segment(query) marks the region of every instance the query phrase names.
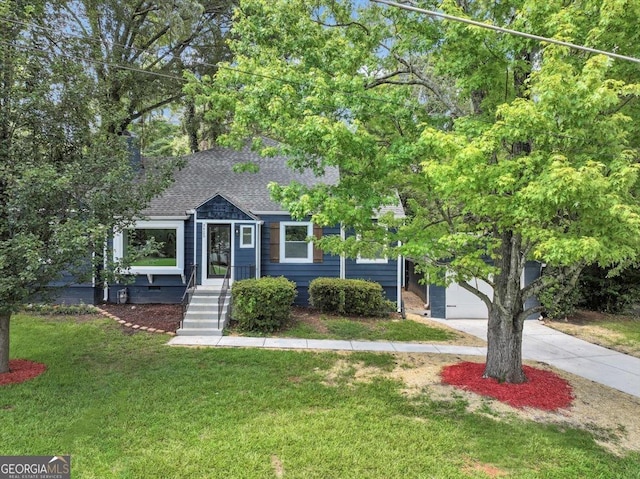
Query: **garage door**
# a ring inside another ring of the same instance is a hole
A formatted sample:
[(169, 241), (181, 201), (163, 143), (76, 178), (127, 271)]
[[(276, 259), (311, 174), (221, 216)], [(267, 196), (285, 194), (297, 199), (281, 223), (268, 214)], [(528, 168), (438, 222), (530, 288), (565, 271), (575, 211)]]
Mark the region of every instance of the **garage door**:
[[(459, 284), (454, 283), (446, 288), (446, 319), (488, 319), (488, 309), (484, 302), (476, 296), (460, 286)], [(491, 286), (482, 280), (476, 279), (469, 283), (490, 297), (492, 296), (492, 290)]]

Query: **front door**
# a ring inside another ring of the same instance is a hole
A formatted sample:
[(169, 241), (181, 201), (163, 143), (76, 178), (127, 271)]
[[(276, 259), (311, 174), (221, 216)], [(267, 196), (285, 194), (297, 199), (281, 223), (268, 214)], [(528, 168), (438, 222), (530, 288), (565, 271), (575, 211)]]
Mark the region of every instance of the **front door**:
[(210, 284), (221, 283), (227, 272), (232, 265), (231, 258), (232, 249), (231, 246), (232, 243), (231, 224), (207, 224), (207, 231), (206, 239), (207, 251), (206, 282)]

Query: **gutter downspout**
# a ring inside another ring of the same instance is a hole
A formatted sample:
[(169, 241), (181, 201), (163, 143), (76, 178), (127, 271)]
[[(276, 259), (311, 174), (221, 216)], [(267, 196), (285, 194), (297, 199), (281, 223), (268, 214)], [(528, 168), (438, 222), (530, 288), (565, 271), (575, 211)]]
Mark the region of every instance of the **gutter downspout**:
[[(109, 299), (109, 287), (107, 282), (105, 279), (103, 286), (103, 300), (106, 304), (107, 303)], [(103, 265), (104, 271), (106, 271), (107, 265), (107, 242), (106, 239), (103, 248)]]
[(261, 276), (261, 258), (262, 236), (262, 227), (265, 221), (261, 220), (256, 224), (256, 243), (255, 251), (256, 263), (255, 276), (258, 280)]
[[(343, 252), (340, 256), (340, 268), (339, 275), (340, 279), (345, 279), (346, 277), (346, 258)], [(340, 235), (341, 241), (345, 241), (346, 237), (346, 233), (344, 228), (341, 224), (340, 231)]]

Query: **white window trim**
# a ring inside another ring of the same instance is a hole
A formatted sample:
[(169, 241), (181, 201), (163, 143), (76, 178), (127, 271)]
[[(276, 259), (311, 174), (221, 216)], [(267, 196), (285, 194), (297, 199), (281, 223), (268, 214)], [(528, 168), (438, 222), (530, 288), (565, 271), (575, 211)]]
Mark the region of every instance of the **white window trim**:
[[(138, 221), (133, 225), (127, 229), (176, 229), (176, 266), (131, 266), (127, 271), (132, 274), (146, 274), (150, 275), (165, 274), (171, 275), (176, 274), (184, 274), (184, 221)], [(113, 246), (114, 260), (118, 261), (122, 259), (124, 251), (124, 235), (122, 230), (115, 233)]]
[(359, 255), (356, 260), (356, 264), (388, 264), (388, 258), (381, 258), (371, 259), (363, 258)]
[[(388, 257), (380, 258), (364, 258), (359, 255), (358, 255), (356, 260), (356, 264), (388, 264)], [(360, 234), (356, 235), (358, 241), (362, 240), (361, 239), (361, 238)]]
[(280, 250), (280, 263), (291, 263), (306, 264), (313, 263), (313, 242), (307, 242), (307, 258), (286, 258), (285, 253), (285, 231), (287, 226), (307, 226), (307, 237), (313, 236), (313, 222), (307, 222), (283, 221), (280, 224), (280, 242), (279, 246)]
[[(247, 248), (247, 249), (256, 247), (255, 246), (255, 241), (254, 226), (252, 225), (241, 225), (240, 228), (240, 234), (239, 242), (240, 248)], [(250, 244), (245, 244), (243, 243), (244, 237), (244, 233), (247, 228), (250, 232), (250, 236), (251, 240)]]

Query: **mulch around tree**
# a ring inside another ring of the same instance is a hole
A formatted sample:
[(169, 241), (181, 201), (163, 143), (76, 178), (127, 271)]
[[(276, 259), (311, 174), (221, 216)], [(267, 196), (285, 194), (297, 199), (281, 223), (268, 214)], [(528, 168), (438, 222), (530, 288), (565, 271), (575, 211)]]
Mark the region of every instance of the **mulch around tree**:
[(40, 363), (22, 359), (14, 359), (9, 361), (9, 372), (4, 373), (0, 373), (0, 386), (4, 385), (21, 383), (34, 378), (38, 376), (46, 371), (46, 365)]
[(551, 411), (569, 407), (574, 397), (572, 389), (568, 382), (554, 373), (525, 365), (523, 369), (528, 381), (520, 384), (501, 383), (494, 379), (482, 377), (485, 365), (481, 363), (462, 362), (450, 366), (444, 367), (441, 373), (442, 381), (447, 384), (471, 391), (481, 395), (491, 397), (517, 408), (528, 407)]

